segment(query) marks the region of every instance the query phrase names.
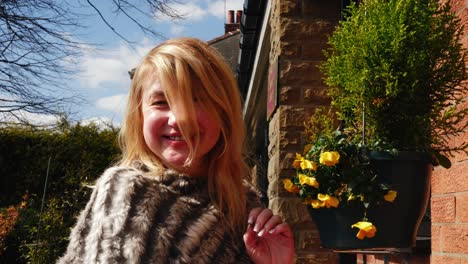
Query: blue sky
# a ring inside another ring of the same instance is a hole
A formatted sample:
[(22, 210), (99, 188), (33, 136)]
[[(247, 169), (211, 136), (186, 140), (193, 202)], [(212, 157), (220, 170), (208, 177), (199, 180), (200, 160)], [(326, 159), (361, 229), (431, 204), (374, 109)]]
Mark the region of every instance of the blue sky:
[[(130, 84), (130, 80), (127, 71), (136, 66), (145, 53), (161, 41), (157, 39), (149, 39), (133, 24), (121, 17), (116, 17), (106, 5), (110, 1), (95, 1), (108, 21), (115, 27), (118, 32), (136, 43), (131, 46), (111, 31), (97, 16), (88, 18), (86, 22), (90, 27), (86, 29), (85, 34), (80, 34), (81, 40), (87, 43), (98, 43), (100, 46), (89, 46), (78, 60), (78, 66), (82, 73), (72, 78), (70, 85), (73, 90), (84, 98), (87, 102), (72, 109), (74, 113), (73, 119), (80, 120), (85, 123), (91, 120), (103, 120), (118, 124), (122, 121), (122, 117)], [(174, 22), (167, 18), (158, 16), (152, 20), (154, 29), (169, 38), (183, 36), (195, 37), (207, 41), (220, 36), (224, 34), (225, 14), (224, 10), (225, 0), (216, 1), (202, 0), (183, 0), (178, 4), (174, 4), (173, 8), (186, 17), (184, 20)], [(243, 0), (226, 0), (226, 10), (242, 10)]]

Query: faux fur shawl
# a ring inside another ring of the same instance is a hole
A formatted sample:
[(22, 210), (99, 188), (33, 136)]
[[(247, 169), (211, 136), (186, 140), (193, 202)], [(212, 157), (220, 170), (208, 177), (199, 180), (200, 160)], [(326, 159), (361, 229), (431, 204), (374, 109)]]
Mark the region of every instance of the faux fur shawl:
[[(58, 264), (71, 263), (251, 263), (246, 251), (241, 234), (232, 235), (220, 223), (219, 211), (210, 200), (205, 179), (185, 176), (169, 170), (159, 176), (150, 176), (144, 170), (128, 167), (111, 167), (98, 180), (89, 202), (79, 217), (76, 225), (71, 232), (69, 245), (64, 256), (58, 260)], [(245, 188), (248, 193), (248, 210), (261, 205), (256, 192)]]

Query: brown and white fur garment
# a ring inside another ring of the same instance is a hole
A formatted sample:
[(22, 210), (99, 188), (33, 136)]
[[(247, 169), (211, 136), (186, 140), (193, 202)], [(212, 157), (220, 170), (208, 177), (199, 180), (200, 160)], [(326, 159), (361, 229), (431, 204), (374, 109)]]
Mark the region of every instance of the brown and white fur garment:
[[(151, 176), (142, 168), (124, 167), (111, 167), (98, 180), (89, 202), (79, 217), (76, 225), (71, 232), (69, 245), (64, 256), (58, 260), (58, 264), (74, 263), (251, 263), (246, 251), (241, 234), (232, 235), (220, 222), (219, 212), (209, 197), (205, 179), (180, 175), (170, 170), (165, 171), (163, 175)], [(246, 187), (248, 194), (247, 213), (252, 208), (261, 206), (257, 193)]]

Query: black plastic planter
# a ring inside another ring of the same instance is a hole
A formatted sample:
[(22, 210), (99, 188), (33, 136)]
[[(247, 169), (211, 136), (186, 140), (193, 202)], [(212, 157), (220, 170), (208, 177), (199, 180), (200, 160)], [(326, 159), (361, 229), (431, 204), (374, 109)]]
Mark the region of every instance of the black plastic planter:
[(361, 221), (364, 209), (362, 206), (353, 208), (347, 207), (314, 209), (308, 205), (309, 212), (319, 230), (322, 247), (341, 250), (364, 249), (409, 248), (414, 245), (417, 231), (426, 210), (430, 194), (430, 178), (433, 168), (430, 155), (419, 152), (399, 152), (398, 156), (392, 157), (387, 154), (379, 152), (371, 152), (371, 164), (380, 176), (387, 180), (399, 194), (393, 203), (384, 203), (374, 208), (368, 208), (367, 213), (368, 219), (378, 228), (375, 237), (359, 240), (356, 236), (358, 229), (350, 227), (354, 223)]

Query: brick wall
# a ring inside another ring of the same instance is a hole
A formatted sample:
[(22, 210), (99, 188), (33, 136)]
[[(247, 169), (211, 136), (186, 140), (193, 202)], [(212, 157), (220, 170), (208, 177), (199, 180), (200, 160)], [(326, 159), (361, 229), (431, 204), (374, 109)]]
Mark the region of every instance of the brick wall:
[[(432, 197), (431, 202), (432, 226), (431, 230), (432, 238), (432, 253), (430, 263), (437, 264), (441, 263), (448, 264), (459, 264), (468, 263), (468, 156), (463, 154), (458, 154), (451, 158), (452, 163), (452, 167), (448, 170), (439, 167), (434, 170), (434, 174), (432, 180)], [(466, 49), (468, 46), (468, 10), (468, 0), (451, 0), (450, 2), (454, 11), (461, 19), (465, 27), (465, 35), (462, 41)], [(468, 132), (454, 139), (450, 143), (457, 144), (468, 141)], [(468, 98), (466, 98), (464, 108), (468, 107)], [(468, 122), (468, 117), (465, 121)]]
[[(279, 89), (278, 108), (269, 122), (268, 171), (268, 194), (270, 208), (284, 217), (287, 222), (291, 224), (294, 233), (296, 249), (296, 263), (338, 263), (338, 256), (330, 251), (321, 249), (318, 233), (301, 201), (293, 195), (283, 190), (281, 179), (295, 175), (291, 165), (295, 152), (302, 152), (302, 148), (305, 143), (302, 139), (303, 123), (318, 105), (326, 105), (330, 102), (326, 97), (326, 87), (321, 81), (321, 75), (316, 66), (324, 59), (321, 51), (325, 48), (327, 35), (331, 33), (339, 18), (339, 1), (321, 0), (272, 0), (272, 5), (270, 21), (271, 33), (270, 65), (279, 57)], [(432, 237), (431, 256), (424, 255), (358, 254), (357, 262), (371, 264), (377, 263), (446, 264), (457, 264), (468, 263), (468, 159), (466, 155), (459, 154), (452, 158), (452, 169), (435, 168), (432, 180), (432, 196), (431, 200), (432, 220)], [(466, 26), (465, 30), (468, 32), (468, 0), (451, 0), (451, 4)], [(468, 132), (462, 136), (452, 140), (453, 143), (468, 141)], [(468, 34), (463, 40), (463, 44), (468, 48)], [(464, 107), (468, 107), (468, 101)]]
[(271, 29), (271, 36), (270, 65), (279, 59), (279, 89), (278, 108), (269, 123), (269, 148), (268, 178), (269, 184), (268, 191), (269, 205), (272, 210), (281, 215), (292, 227), (294, 233), (296, 249), (296, 263), (337, 263), (337, 256), (332, 252), (320, 248), (320, 242), (318, 233), (308, 214), (307, 209), (296, 196), (286, 192), (283, 187), (282, 179), (293, 176), (295, 172), (291, 165), (297, 151), (301, 153), (304, 143), (302, 139), (303, 123), (313, 112), (318, 105), (329, 105), (329, 100), (326, 96), (326, 86), (321, 82), (322, 76), (316, 66), (324, 59), (321, 51), (325, 46), (327, 34), (331, 33), (338, 21), (339, 15), (339, 1), (319, 0), (272, 0), (270, 23)]

